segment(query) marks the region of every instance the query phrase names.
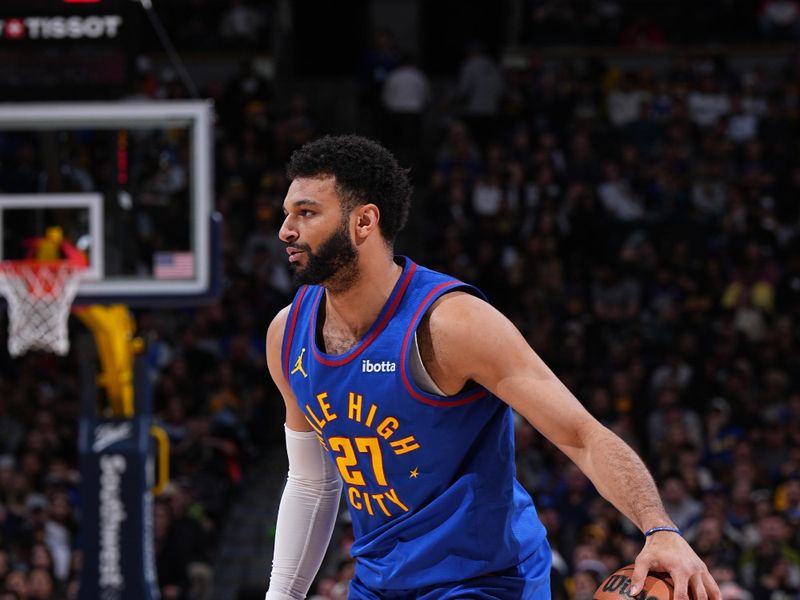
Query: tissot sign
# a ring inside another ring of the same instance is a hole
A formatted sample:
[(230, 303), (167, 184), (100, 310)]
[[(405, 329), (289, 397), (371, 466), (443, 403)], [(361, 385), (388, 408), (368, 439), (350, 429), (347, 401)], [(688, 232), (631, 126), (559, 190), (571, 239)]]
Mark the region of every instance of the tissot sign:
[(54, 100), (115, 99), (125, 92), (133, 56), (138, 51), (140, 5), (130, 0), (104, 0), (72, 2), (53, 0), (0, 0), (0, 97), (9, 100)]
[(97, 15), (64, 17), (60, 16), (49, 16), (0, 19), (0, 38), (10, 40), (33, 39), (85, 39), (114, 38), (118, 36), (123, 22), (123, 15)]

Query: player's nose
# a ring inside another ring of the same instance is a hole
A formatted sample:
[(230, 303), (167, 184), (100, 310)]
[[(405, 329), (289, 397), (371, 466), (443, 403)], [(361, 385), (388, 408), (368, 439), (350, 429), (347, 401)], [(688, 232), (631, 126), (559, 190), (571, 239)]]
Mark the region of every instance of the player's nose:
[(287, 215), (283, 222), (279, 231), (279, 239), (284, 242), (289, 243), (297, 240), (298, 234), (291, 219), (291, 215)]

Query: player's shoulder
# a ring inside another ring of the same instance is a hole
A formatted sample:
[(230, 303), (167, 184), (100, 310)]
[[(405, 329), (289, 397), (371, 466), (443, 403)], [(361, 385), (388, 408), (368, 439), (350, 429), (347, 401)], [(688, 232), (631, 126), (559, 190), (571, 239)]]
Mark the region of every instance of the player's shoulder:
[(467, 316), (478, 315), (487, 311), (491, 310), (491, 305), (482, 298), (466, 289), (456, 289), (442, 295), (433, 302), (427, 312), (426, 318), (431, 319), (435, 319), (442, 322), (457, 321)]
[(496, 339), (495, 331), (501, 328), (502, 315), (485, 300), (465, 290), (457, 289), (438, 298), (431, 306), (417, 328), (417, 337), (418, 347), (424, 364), (441, 389), (451, 394), (461, 390), (469, 379), (475, 379), (475, 374), (478, 370), (477, 362), (488, 360), (486, 356), (486, 346), (493, 344)]
[(285, 330), (291, 305), (287, 305), (279, 311), (271, 321), (267, 331), (267, 343), (268, 347), (274, 344), (280, 346)]
[(484, 342), (499, 330), (506, 328), (509, 323), (509, 319), (484, 298), (471, 293), (471, 289), (457, 289), (443, 295), (434, 302), (426, 313), (420, 326), (428, 331), (434, 344), (438, 340), (448, 343)]
[(433, 346), (438, 345), (436, 341), (449, 342), (471, 331), (475, 332), (479, 331), (482, 325), (494, 311), (489, 303), (467, 290), (458, 289), (444, 294), (433, 302), (423, 317), (418, 330), (422, 338), (428, 338)]

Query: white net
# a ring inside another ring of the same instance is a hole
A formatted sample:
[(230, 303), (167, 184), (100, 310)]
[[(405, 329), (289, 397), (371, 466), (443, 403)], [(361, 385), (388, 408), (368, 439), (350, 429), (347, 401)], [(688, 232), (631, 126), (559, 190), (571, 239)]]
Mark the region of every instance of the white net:
[(70, 308), (77, 292), (81, 273), (85, 268), (66, 261), (7, 261), (0, 264), (0, 292), (8, 303), (9, 325), (8, 351), (13, 356), (18, 356), (29, 350), (37, 349), (64, 355), (69, 352), (68, 321)]

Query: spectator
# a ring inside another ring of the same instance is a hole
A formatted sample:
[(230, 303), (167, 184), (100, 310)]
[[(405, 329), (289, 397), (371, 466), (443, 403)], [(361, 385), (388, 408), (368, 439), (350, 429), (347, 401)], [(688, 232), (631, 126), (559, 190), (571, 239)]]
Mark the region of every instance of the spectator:
[(29, 580), (25, 571), (16, 567), (8, 573), (5, 579), (4, 584), (5, 589), (14, 593), (22, 600), (28, 600), (30, 592)]
[(705, 225), (715, 222), (724, 214), (727, 206), (727, 190), (720, 162), (708, 161), (700, 165), (692, 186), (692, 202), (697, 212), (697, 220)]
[(594, 593), (608, 573), (606, 567), (600, 561), (592, 559), (584, 559), (577, 564), (575, 568), (575, 573), (572, 579), (573, 592), (571, 595), (572, 600), (589, 600), (594, 597)]
[(700, 88), (689, 93), (687, 100), (690, 120), (700, 128), (708, 128), (716, 126), (720, 119), (731, 111), (731, 101), (727, 94), (719, 90), (714, 76), (708, 75), (702, 78)]
[(482, 162), (480, 150), (471, 137), (469, 132), (463, 123), (455, 120), (449, 127), (446, 139), (439, 147), (436, 157), (436, 169), (447, 177), (465, 177), (468, 183), (472, 183), (472, 179), (478, 175), (482, 168)]
[(753, 112), (747, 111), (742, 100), (741, 96), (736, 95), (732, 97), (730, 114), (729, 112), (728, 119), (727, 135), (730, 140), (738, 144), (749, 142), (756, 139), (758, 130), (758, 115)]
[(745, 432), (738, 424), (731, 422), (731, 406), (723, 397), (715, 397), (710, 402), (709, 409), (705, 416), (706, 432), (707, 463), (718, 471), (732, 465), (734, 458), (734, 449), (739, 441), (743, 439)]
[(642, 199), (637, 196), (631, 187), (630, 182), (621, 177), (619, 165), (612, 161), (606, 161), (604, 168), (604, 180), (598, 185), (597, 192), (604, 207), (611, 217), (621, 223), (637, 223), (645, 218), (645, 209)]
[(619, 85), (610, 91), (607, 96), (609, 120), (614, 127), (620, 128), (630, 124), (639, 118), (643, 107), (647, 106), (651, 99), (649, 93), (637, 86), (632, 73), (626, 72), (620, 75)]
[(372, 131), (377, 133), (383, 117), (383, 108), (382, 95), (385, 83), (391, 72), (399, 65), (401, 54), (397, 48), (393, 33), (386, 29), (380, 29), (376, 32), (373, 44), (364, 54), (361, 61), (359, 76), (360, 90), (359, 98), (361, 107), (365, 117)]
[(430, 85), (426, 76), (416, 65), (410, 54), (406, 53), (401, 55), (398, 65), (385, 79), (382, 92), (383, 105), (387, 118), (385, 138), (389, 147), (395, 150), (402, 164), (409, 164), (418, 153), (423, 120), (424, 111), (430, 99)]
[(472, 135), (479, 145), (483, 147), (495, 137), (495, 126), (501, 98), (503, 91), (503, 82), (501, 72), (493, 60), (489, 57), (480, 43), (474, 42), (467, 47), (467, 55), (460, 67), (458, 82), (458, 95), (463, 107), (462, 115)]
[(623, 277), (607, 265), (597, 268), (595, 282), (592, 291), (594, 313), (599, 320), (612, 324), (624, 322), (632, 318), (638, 313), (641, 289), (637, 281), (630, 277)]
[(755, 598), (768, 598), (774, 592), (796, 593), (800, 585), (800, 555), (789, 543), (789, 532), (786, 521), (780, 516), (774, 513), (763, 516), (758, 522), (759, 539), (756, 546), (746, 551), (741, 557), (739, 570), (742, 581), (748, 589), (753, 589)]
[(662, 477), (661, 490), (662, 500), (667, 512), (678, 528), (682, 529), (688, 529), (700, 516), (702, 512), (702, 505), (696, 500), (692, 498), (687, 494), (685, 484), (679, 476), (675, 475), (669, 475)]
[(184, 482), (170, 482), (161, 497), (169, 506), (171, 517), (166, 535), (168, 539), (164, 541), (164, 549), (172, 554), (172, 558), (182, 562), (186, 578), (186, 596), (194, 600), (210, 600), (212, 592), (213, 572), (209, 563), (209, 534), (213, 526), (207, 519), (190, 514), (191, 497)]
[(752, 600), (752, 595), (740, 585), (734, 581), (725, 581), (720, 584), (720, 589), (722, 600)]
[(263, 8), (259, 9), (252, 6), (243, 0), (232, 0), (228, 9), (222, 16), (219, 26), (220, 37), (235, 46), (253, 48), (259, 41), (263, 41), (266, 31), (267, 24)]
[(55, 586), (52, 576), (48, 570), (36, 567), (32, 569), (28, 575), (28, 580), (29, 596), (30, 600), (53, 600), (55, 591)]
[(698, 555), (709, 565), (721, 565), (734, 564), (740, 555), (740, 549), (736, 539), (730, 536), (731, 531), (726, 528), (724, 521), (714, 516), (708, 515), (699, 519), (687, 534), (693, 541), (693, 546), (697, 548)]
[(50, 568), (54, 576), (62, 583), (68, 579), (72, 556), (73, 541), (77, 526), (74, 512), (67, 495), (63, 490), (53, 491), (51, 499), (47, 507), (47, 520), (45, 524), (45, 541), (47, 549), (51, 555), (52, 564)]
[[(778, 267), (764, 253), (760, 245), (755, 241), (751, 240), (746, 243), (743, 253), (741, 266), (734, 270), (731, 280), (723, 295), (721, 300), (723, 308), (742, 308), (746, 311), (750, 306), (764, 313), (769, 313), (774, 309), (775, 289), (779, 279)], [(761, 322), (755, 326), (740, 325), (753, 341), (757, 341), (763, 333), (763, 328)]]
[(763, 35), (769, 39), (795, 41), (800, 39), (800, 3), (795, 0), (763, 0), (758, 11), (758, 24)]
[(316, 120), (310, 111), (307, 97), (301, 94), (292, 95), (289, 113), (275, 122), (275, 149), (278, 157), (288, 157), (292, 152), (314, 137), (317, 131), (317, 125)]

